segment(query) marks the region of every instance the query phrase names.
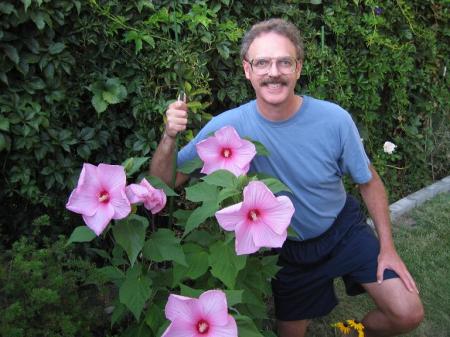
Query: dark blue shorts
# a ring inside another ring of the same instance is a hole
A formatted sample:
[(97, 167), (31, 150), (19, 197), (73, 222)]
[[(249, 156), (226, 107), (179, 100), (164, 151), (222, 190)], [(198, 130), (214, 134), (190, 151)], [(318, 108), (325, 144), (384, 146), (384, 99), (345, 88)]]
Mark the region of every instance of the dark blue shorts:
[[(310, 319), (326, 315), (338, 304), (333, 282), (338, 276), (343, 278), (348, 295), (357, 295), (365, 292), (360, 283), (369, 283), (376, 282), (377, 260), (379, 252), (379, 242), (373, 231), (367, 224), (360, 208), (360, 203), (353, 196), (348, 196), (346, 203), (333, 225), (324, 233), (318, 237), (302, 241), (286, 240), (282, 248), (276, 250), (279, 254), (278, 264), (282, 267), (273, 280), (272, 284), (275, 306), (275, 315), (278, 320), (287, 321)], [(388, 279), (398, 277), (396, 273), (390, 270), (385, 270), (383, 279)]]

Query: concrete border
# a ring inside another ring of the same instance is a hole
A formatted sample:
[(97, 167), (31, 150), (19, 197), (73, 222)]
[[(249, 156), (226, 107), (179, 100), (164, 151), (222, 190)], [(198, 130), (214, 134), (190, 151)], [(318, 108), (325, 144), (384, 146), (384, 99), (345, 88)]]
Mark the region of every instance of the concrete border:
[[(432, 198), (441, 193), (450, 192), (450, 175), (440, 180), (399, 200), (393, 203), (389, 206), (391, 222), (394, 223), (403, 215), (414, 208), (422, 204), (426, 201)], [(367, 221), (370, 226), (374, 228), (373, 222), (369, 217)]]

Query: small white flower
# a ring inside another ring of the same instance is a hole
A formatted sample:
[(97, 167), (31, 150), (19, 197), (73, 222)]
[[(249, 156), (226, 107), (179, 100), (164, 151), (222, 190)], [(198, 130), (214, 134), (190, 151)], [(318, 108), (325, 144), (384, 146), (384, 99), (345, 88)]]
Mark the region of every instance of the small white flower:
[(386, 141), (383, 146), (383, 148), (384, 152), (388, 154), (392, 154), (397, 146), (393, 143), (388, 141)]

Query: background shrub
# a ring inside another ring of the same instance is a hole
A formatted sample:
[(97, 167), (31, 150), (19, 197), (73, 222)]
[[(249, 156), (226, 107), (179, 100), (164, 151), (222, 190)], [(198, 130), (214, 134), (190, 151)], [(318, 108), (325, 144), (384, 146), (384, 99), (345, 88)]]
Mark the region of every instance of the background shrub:
[[(0, 229), (4, 245), (9, 246), (22, 234), (29, 234), (32, 229), (23, 225), (43, 213), (51, 214), (52, 225), (48, 235), (66, 234), (74, 227), (63, 206), (83, 162), (119, 163), (131, 156), (151, 156), (162, 132), (164, 109), (182, 87), (187, 92), (192, 119), (190, 129), (182, 135), (182, 143), (188, 141), (200, 125), (219, 112), (252, 98), (253, 91), (244, 78), (238, 57), (239, 41), (244, 31), (254, 22), (271, 17), (283, 17), (297, 24), (305, 37), (306, 59), (298, 88), (299, 92), (337, 102), (351, 112), (360, 129), (366, 149), (386, 182), (392, 201), (448, 174), (450, 155), (448, 58), (450, 42), (449, 10), (444, 1), (385, 1), (380, 5), (371, 0), (346, 2), (290, 0), (276, 4), (272, 1), (254, 1), (251, 7), (240, 1), (174, 1), (62, 0), (0, 1), (0, 153), (2, 174)], [(396, 157), (382, 156), (382, 145), (387, 139), (398, 145)]]
[(80, 258), (69, 249), (64, 247), (66, 239), (61, 237), (53, 243), (42, 243), (43, 248), (38, 248), (32, 240), (23, 237), (13, 244), (13, 248), (1, 257), (0, 264), (0, 318), (0, 337), (32, 337), (37, 336), (60, 337), (83, 336), (105, 336), (110, 322), (104, 313), (96, 289), (85, 284), (93, 268), (90, 264)]

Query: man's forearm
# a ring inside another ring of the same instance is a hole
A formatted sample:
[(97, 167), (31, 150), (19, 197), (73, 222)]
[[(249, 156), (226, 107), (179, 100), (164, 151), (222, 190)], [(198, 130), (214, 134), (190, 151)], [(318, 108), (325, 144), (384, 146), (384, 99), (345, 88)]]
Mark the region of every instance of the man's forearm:
[(369, 212), (370, 215), (375, 225), (379, 238), (381, 249), (394, 249), (394, 245), (392, 237), (390, 218), (387, 195), (383, 183), (375, 170), (371, 166), (370, 168), (373, 176), (371, 181), (365, 184), (359, 185), (360, 192)]
[(162, 138), (152, 158), (150, 166), (150, 174), (158, 177), (162, 180), (167, 184), (171, 186), (173, 185), (173, 172), (175, 144), (176, 143), (175, 138), (171, 137), (164, 133)]

